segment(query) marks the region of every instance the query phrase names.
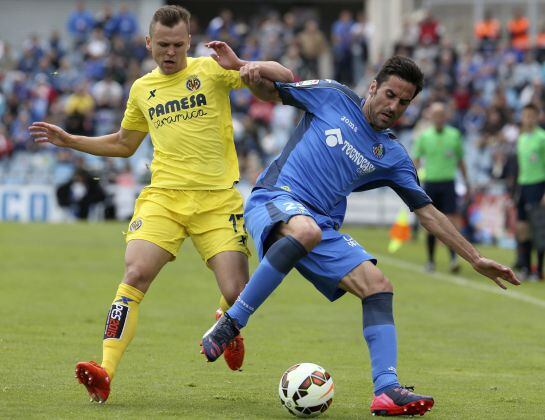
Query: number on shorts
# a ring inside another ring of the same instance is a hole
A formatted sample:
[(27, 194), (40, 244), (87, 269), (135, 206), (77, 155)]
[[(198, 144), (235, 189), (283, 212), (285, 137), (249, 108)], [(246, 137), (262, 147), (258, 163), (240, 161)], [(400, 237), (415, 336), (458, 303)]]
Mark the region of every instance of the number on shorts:
[[(243, 218), (243, 214), (231, 214), (229, 218), (229, 221), (231, 221), (233, 226), (234, 232), (237, 233), (238, 233), (237, 225), (237, 221), (238, 221)], [(243, 223), (243, 231), (246, 232), (245, 226)]]

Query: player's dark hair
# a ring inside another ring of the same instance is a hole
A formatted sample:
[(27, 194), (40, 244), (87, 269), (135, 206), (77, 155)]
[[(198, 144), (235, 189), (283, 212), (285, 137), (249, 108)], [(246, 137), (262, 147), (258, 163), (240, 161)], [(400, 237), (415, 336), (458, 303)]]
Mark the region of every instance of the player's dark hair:
[(170, 28), (176, 25), (181, 21), (185, 23), (187, 27), (189, 33), (190, 25), (190, 19), (191, 15), (188, 10), (178, 5), (169, 5), (158, 8), (154, 14), (150, 23), (149, 32), (151, 38), (154, 25), (158, 22), (165, 26)]
[(416, 89), (413, 99), (422, 90), (424, 81), (423, 73), (414, 61), (407, 57), (397, 55), (388, 59), (383, 65), (375, 78), (378, 87), (391, 76), (396, 76), (414, 85)]

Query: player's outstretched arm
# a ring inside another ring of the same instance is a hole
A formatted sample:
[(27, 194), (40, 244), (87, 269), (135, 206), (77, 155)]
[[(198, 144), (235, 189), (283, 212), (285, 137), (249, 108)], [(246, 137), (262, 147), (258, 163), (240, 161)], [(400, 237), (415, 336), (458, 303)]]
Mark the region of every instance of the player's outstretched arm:
[(250, 62), (242, 67), (240, 70), (240, 76), (243, 81), (250, 89), (255, 96), (264, 101), (273, 101), (277, 102), (281, 101), (278, 91), (275, 87), (273, 82), (261, 76), (260, 70), (256, 63)]
[(435, 208), (432, 204), (428, 205), (414, 211), (423, 227), (438, 238), (471, 264), (474, 270), (491, 279), (501, 288), (507, 289), (503, 281), (509, 282), (514, 285), (518, 285), (521, 283), (510, 268), (502, 265), (493, 260), (483, 257), (479, 253), (458, 231), (445, 215)]
[(58, 147), (69, 148), (98, 156), (119, 157), (129, 157), (135, 152), (145, 137), (147, 133), (133, 130), (128, 130), (121, 128), (117, 133), (96, 137), (77, 136), (68, 133), (58, 126), (44, 122), (34, 122), (29, 128), (30, 133), (36, 143), (51, 143)]
[(273, 61), (245, 61), (240, 59), (234, 52), (229, 45), (221, 41), (212, 41), (204, 45), (209, 48), (213, 49), (212, 58), (217, 61), (219, 65), (228, 70), (239, 70), (244, 66), (250, 64), (254, 65), (259, 71), (261, 77), (273, 82), (276, 81), (289, 83), (294, 81), (293, 73), (290, 70), (278, 63)]

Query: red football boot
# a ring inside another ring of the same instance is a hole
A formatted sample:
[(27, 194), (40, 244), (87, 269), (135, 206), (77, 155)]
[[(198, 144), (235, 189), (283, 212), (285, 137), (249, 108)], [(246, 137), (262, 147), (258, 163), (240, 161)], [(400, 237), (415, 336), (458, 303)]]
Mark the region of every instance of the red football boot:
[[(224, 358), (229, 368), (234, 371), (241, 369), (243, 363), (245, 352), (243, 337), (239, 334), (229, 343), (224, 352)], [(217, 321), (224, 314), (220, 307), (216, 312), (215, 316)]]
[(93, 361), (88, 362), (78, 362), (75, 369), (75, 376), (81, 384), (85, 386), (92, 401), (103, 403), (107, 401), (110, 391), (110, 379), (105, 369)]
[(371, 413), (378, 416), (418, 415), (423, 415), (433, 407), (434, 403), (434, 399), (430, 396), (426, 396), (418, 395), (413, 393), (414, 387), (394, 387), (387, 390), (379, 395), (374, 397), (370, 407)]

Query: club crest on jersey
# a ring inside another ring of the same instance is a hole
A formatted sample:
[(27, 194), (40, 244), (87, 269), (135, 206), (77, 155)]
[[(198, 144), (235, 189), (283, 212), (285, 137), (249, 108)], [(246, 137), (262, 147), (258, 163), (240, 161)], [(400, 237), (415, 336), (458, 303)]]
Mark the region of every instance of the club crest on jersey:
[(377, 143), (373, 145), (372, 149), (373, 153), (376, 158), (381, 159), (384, 157), (385, 153), (385, 149), (383, 144), (381, 143)]
[(137, 230), (142, 226), (143, 222), (141, 218), (137, 218), (130, 224), (129, 229), (130, 232), (133, 232)]
[(197, 76), (195, 75), (191, 76), (190, 76), (188, 80), (186, 82), (186, 86), (189, 91), (195, 91), (199, 89), (201, 85), (201, 83)]

